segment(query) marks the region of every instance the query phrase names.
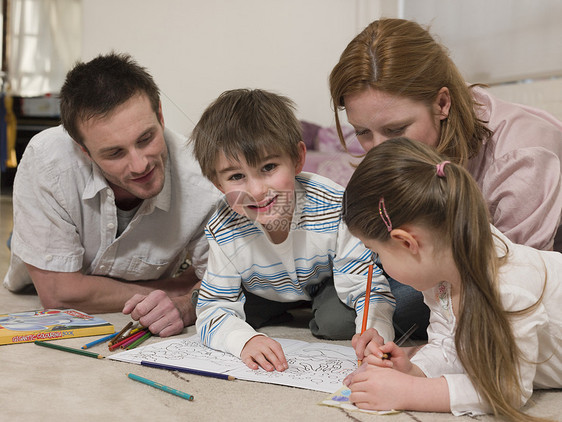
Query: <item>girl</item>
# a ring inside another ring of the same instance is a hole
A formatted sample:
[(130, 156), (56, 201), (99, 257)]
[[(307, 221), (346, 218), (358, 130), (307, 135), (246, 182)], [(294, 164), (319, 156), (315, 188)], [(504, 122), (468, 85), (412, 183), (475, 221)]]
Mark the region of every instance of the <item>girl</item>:
[(427, 343), (410, 360), (404, 351), (391, 342), (384, 344), (376, 331), (371, 329), (353, 339), (358, 358), (368, 363), (345, 380), (352, 390), (351, 399), (360, 408), (451, 412), (456, 415), (492, 413), (505, 416), (512, 420), (533, 420), (518, 409), (527, 402), (534, 388), (562, 388), (562, 309), (562, 255), (557, 252), (546, 252), (513, 243), (490, 224), (486, 205), (476, 183), (462, 166), (447, 161), (425, 144), (404, 138), (385, 141), (368, 152), (349, 182), (344, 197), (344, 220), (352, 233), (361, 239), (367, 247), (377, 253), (387, 273), (397, 280), (423, 292), (424, 300), (431, 312)]

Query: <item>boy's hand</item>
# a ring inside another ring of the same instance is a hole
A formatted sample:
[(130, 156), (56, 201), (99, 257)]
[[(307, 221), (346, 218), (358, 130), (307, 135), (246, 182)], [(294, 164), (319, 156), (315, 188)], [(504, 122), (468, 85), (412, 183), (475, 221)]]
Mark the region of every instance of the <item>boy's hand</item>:
[(358, 360), (362, 361), (365, 357), (371, 354), (379, 352), (380, 347), (384, 344), (384, 340), (382, 336), (380, 336), (376, 329), (370, 328), (362, 334), (355, 334), (352, 339), (352, 346), (355, 350)]
[(245, 345), (241, 353), (241, 360), (251, 369), (256, 370), (260, 367), (269, 372), (276, 370), (281, 372), (289, 368), (281, 346), (278, 342), (268, 337), (259, 334), (258, 336), (252, 337)]

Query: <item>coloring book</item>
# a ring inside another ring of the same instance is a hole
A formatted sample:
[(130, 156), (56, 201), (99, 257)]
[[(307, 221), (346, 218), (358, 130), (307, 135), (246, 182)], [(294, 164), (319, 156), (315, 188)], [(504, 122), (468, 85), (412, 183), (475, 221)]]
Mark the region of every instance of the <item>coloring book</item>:
[(303, 341), (275, 338), (282, 346), (289, 365), (288, 369), (283, 372), (268, 372), (262, 369), (254, 370), (250, 369), (238, 358), (225, 352), (221, 352), (204, 346), (200, 341), (198, 335), (187, 338), (174, 338), (109, 356), (109, 359), (138, 364), (145, 361), (166, 365), (230, 375), (239, 379), (290, 386), (331, 393), (339, 389), (345, 377), (357, 368), (357, 358), (353, 349), (349, 347), (325, 343), (309, 343)]
[(6, 314), (0, 314), (0, 345), (47, 340), (54, 340), (75, 337), (91, 336), (95, 335), (110, 334), (114, 332), (114, 326), (108, 322), (100, 318), (72, 309), (45, 309), (39, 310)]

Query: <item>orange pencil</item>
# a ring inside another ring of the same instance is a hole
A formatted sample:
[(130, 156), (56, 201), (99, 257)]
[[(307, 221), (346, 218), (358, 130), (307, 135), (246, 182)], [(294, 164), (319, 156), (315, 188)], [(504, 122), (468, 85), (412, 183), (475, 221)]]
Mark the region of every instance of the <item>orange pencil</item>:
[[(366, 291), (365, 295), (364, 308), (361, 333), (362, 334), (365, 332), (367, 324), (369, 307), (370, 301), (370, 297), (372, 281), (373, 269), (373, 265), (369, 265)], [(361, 366), (362, 362), (361, 360), (358, 360), (358, 366)]]

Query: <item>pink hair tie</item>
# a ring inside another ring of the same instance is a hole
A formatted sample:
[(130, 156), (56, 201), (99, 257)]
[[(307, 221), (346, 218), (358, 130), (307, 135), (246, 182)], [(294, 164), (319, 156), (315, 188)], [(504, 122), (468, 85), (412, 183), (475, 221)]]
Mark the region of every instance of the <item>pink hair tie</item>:
[(438, 177), (445, 177), (444, 170), (445, 165), (451, 162), (449, 161), (442, 161), (442, 162), (436, 165), (436, 172)]
[(382, 196), (379, 201), (379, 213), (382, 219), (388, 230), (388, 232), (392, 232), (392, 224), (385, 207), (384, 199)]

